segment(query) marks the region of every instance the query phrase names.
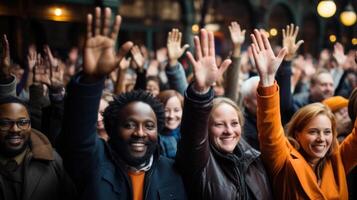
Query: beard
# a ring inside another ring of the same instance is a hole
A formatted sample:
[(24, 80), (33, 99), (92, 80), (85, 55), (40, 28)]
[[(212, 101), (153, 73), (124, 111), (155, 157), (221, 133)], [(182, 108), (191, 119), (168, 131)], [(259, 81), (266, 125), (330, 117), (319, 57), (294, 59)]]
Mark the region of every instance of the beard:
[(24, 141), (23, 145), (19, 148), (11, 148), (7, 147), (3, 140), (1, 143), (0, 144), (0, 149), (1, 155), (7, 158), (12, 158), (22, 153), (29, 145), (29, 139), (28, 139)]
[(111, 138), (108, 142), (113, 149), (116, 153), (127, 165), (138, 168), (144, 164), (148, 163), (152, 155), (153, 155), (157, 148), (158, 144), (155, 142), (149, 141), (144, 143), (148, 146), (144, 155), (140, 157), (135, 157), (130, 154), (129, 147), (130, 143), (134, 143), (142, 139), (138, 138), (132, 138), (126, 141), (120, 138), (116, 137), (115, 138)]

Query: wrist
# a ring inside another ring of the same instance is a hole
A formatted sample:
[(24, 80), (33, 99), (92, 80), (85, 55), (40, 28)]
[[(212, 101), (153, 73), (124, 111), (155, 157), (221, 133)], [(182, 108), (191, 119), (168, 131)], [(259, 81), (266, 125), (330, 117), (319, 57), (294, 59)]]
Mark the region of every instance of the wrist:
[(176, 66), (178, 63), (178, 59), (171, 59), (170, 58), (169, 63), (170, 68), (172, 66)]
[(204, 94), (208, 92), (210, 88), (211, 87), (199, 86), (196, 82), (194, 83), (192, 88), (195, 93), (200, 94)]
[(274, 85), (275, 80), (275, 76), (276, 75), (272, 76), (261, 77), (260, 82), (263, 88), (264, 87), (269, 87), (273, 85)]

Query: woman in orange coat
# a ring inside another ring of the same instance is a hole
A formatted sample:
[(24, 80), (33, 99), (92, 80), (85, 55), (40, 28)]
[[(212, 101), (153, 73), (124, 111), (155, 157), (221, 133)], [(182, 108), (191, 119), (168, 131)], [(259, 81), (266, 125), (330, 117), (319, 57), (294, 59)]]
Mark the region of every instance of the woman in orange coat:
[(279, 93), (279, 89), (274, 80), (275, 74), (287, 51), (284, 47), (275, 57), (266, 35), (256, 30), (251, 36), (253, 41), (252, 47), (255, 61), (260, 77), (260, 84), (258, 88), (258, 109), (257, 118), (260, 146), (263, 162), (270, 176), (273, 187), (275, 198), (284, 200), (291, 199), (339, 199), (341, 200), (348, 199), (346, 176), (353, 167), (357, 165), (357, 134), (355, 131), (357, 127), (357, 122), (355, 121), (353, 131), (344, 141), (340, 146), (337, 142), (336, 123), (333, 115), (329, 109), (320, 103), (311, 104), (298, 110), (288, 124), (286, 137), (280, 120)]

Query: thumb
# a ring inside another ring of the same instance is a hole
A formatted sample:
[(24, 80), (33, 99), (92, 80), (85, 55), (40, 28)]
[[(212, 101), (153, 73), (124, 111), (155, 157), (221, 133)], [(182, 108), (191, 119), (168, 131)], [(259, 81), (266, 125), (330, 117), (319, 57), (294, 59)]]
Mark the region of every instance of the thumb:
[(305, 42), (303, 40), (299, 40), (296, 45), (296, 50)]
[(117, 57), (119, 61), (131, 50), (133, 46), (133, 42), (129, 41), (126, 42), (121, 46), (117, 55)]
[(182, 48), (183, 51), (186, 51), (190, 46), (187, 44), (185, 44)]
[(231, 59), (225, 59), (219, 67), (219, 75), (222, 75), (228, 68), (232, 62)]
[(277, 58), (280, 60), (282, 60), (285, 56), (287, 53), (287, 48), (285, 47), (281, 49), (278, 54)]

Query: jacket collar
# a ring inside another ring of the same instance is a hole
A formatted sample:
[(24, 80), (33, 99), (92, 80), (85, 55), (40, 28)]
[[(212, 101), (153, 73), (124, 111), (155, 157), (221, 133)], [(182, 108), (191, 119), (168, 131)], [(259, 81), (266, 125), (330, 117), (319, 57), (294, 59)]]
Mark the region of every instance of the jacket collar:
[(46, 160), (54, 160), (53, 149), (51, 144), (46, 136), (40, 132), (35, 129), (31, 129), (30, 142), (31, 140), (30, 147), (33, 159)]
[(219, 160), (225, 160), (229, 162), (235, 163), (237, 157), (239, 161), (243, 161), (241, 162), (240, 162), (245, 170), (249, 168), (247, 167), (255, 160), (260, 156), (260, 152), (251, 147), (243, 138), (240, 138), (238, 144), (234, 150), (233, 154), (226, 154), (222, 153), (215, 148), (214, 145), (210, 145), (213, 153)]

